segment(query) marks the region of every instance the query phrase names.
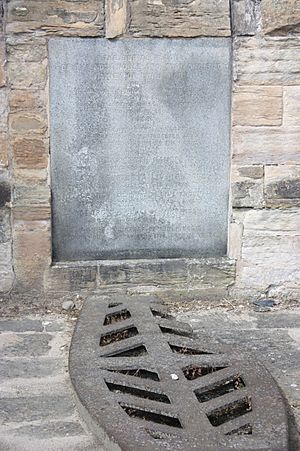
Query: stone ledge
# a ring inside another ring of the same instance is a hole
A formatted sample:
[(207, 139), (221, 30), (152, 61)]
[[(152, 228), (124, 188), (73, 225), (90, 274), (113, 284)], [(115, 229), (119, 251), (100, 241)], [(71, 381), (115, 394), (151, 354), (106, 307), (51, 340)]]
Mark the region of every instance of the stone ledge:
[(186, 259), (133, 260), (56, 263), (47, 272), (45, 279), (45, 293), (63, 293), (81, 290), (90, 290), (101, 289), (105, 290), (116, 289), (138, 290), (144, 293), (154, 291), (186, 291), (194, 290), (203, 294), (207, 291), (215, 296), (222, 293), (222, 297), (226, 292), (227, 288), (233, 284), (235, 279), (235, 260), (225, 257), (218, 258)]

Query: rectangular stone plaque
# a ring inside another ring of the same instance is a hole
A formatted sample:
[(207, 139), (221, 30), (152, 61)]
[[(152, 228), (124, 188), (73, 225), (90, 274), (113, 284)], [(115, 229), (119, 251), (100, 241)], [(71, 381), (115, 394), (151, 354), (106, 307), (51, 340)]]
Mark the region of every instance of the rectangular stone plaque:
[(53, 210), (53, 248), (55, 261), (106, 259), (217, 256), (226, 254), (227, 240), (229, 178), (231, 63), (231, 40), (226, 38), (208, 39), (138, 39), (109, 41), (102, 39), (59, 38), (49, 40), (50, 62), (51, 156)]

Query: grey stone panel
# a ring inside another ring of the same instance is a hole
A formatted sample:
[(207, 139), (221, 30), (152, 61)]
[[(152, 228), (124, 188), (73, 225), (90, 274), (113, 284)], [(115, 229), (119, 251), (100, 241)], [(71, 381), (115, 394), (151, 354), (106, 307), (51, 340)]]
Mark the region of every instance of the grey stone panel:
[(172, 39), (164, 40), (146, 39), (107, 41), (99, 39), (50, 39), (51, 156), (53, 199), (53, 223), (54, 257), (57, 261), (105, 259), (213, 256), (226, 255), (228, 211), (229, 137), (230, 124), (231, 39)]

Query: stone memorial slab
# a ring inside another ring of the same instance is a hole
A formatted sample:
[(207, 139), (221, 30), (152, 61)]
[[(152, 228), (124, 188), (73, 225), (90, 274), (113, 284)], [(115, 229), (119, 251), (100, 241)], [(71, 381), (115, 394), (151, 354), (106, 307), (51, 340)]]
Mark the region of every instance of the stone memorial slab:
[(51, 168), (52, 172), (53, 240), (54, 260), (59, 261), (105, 259), (217, 256), (226, 254), (227, 239), (229, 177), (231, 62), (231, 40), (226, 38), (168, 39), (126, 39), (111, 41), (102, 39), (58, 38), (49, 41), (50, 66)]

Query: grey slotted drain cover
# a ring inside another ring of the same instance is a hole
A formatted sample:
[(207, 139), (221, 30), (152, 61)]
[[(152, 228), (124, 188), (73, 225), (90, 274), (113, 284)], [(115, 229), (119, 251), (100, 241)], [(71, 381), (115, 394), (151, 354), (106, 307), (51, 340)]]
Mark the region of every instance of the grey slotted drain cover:
[(171, 318), (153, 298), (114, 298), (114, 302), (101, 300), (93, 296), (85, 303), (75, 330), (70, 351), (70, 375), (79, 399), (93, 420), (117, 446), (109, 445), (107, 449), (145, 450), (288, 450), (288, 422), (285, 402), (275, 382), (263, 365), (250, 356), (212, 342), (211, 337), (194, 335), (190, 327)]

